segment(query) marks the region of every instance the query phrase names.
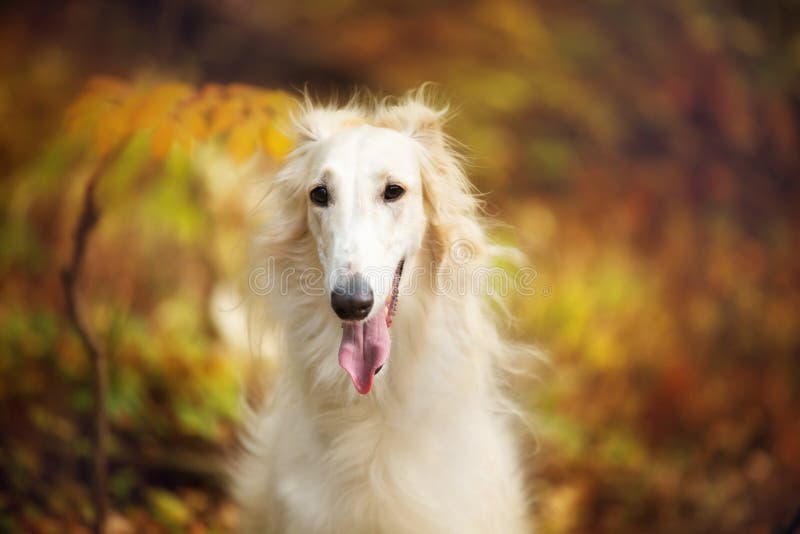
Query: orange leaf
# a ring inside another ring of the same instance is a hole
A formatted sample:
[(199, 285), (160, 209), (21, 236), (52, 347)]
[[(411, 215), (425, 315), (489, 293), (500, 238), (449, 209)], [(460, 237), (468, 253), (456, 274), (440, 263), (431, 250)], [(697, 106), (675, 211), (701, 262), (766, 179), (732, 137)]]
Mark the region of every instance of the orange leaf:
[(209, 129), (209, 125), (201, 106), (197, 105), (192, 105), (184, 110), (179, 117), (179, 121), (181, 125), (186, 131), (188, 135), (198, 140), (202, 140), (208, 135)]
[(156, 87), (151, 91), (145, 94), (133, 115), (133, 127), (138, 129), (141, 128), (150, 128), (164, 120), (169, 114), (173, 112), (178, 104), (188, 98), (193, 94), (193, 90), (187, 85), (175, 83), (168, 83)]
[(112, 109), (111, 111), (105, 114), (98, 122), (95, 131), (95, 149), (102, 155), (107, 153), (115, 146), (123, 142), (127, 132), (126, 117), (122, 114), (118, 113), (116, 109)]
[(175, 140), (176, 130), (176, 124), (173, 119), (167, 118), (158, 125), (153, 133), (151, 141), (151, 152), (156, 159), (164, 159), (169, 152)]
[(229, 153), (237, 163), (241, 163), (247, 159), (254, 153), (258, 146), (258, 134), (259, 130), (258, 123), (254, 121), (246, 121), (239, 126), (232, 130), (228, 141), (227, 148)]
[(213, 111), (211, 121), (211, 133), (216, 134), (221, 133), (229, 129), (242, 118), (244, 106), (242, 101), (237, 98), (231, 98), (224, 101)]

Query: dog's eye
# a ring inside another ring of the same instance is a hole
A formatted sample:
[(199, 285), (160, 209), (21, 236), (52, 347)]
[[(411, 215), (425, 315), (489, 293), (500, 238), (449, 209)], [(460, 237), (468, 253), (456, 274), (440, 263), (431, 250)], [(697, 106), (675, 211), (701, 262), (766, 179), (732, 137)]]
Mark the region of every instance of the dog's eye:
[(318, 186), (311, 190), (309, 195), (311, 200), (315, 205), (319, 206), (324, 207), (328, 205), (328, 191), (326, 187), (322, 186)]
[(390, 202), (398, 199), (405, 193), (405, 189), (399, 185), (395, 184), (390, 184), (386, 186), (383, 195), (384, 201)]

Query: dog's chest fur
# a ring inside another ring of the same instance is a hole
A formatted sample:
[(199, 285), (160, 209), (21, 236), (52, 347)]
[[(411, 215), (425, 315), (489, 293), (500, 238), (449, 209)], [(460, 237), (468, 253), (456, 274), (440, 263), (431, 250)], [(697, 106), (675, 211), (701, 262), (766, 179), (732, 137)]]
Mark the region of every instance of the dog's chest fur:
[(311, 404), (308, 396), (285, 397), (269, 417), (264, 456), (252, 458), (253, 468), (263, 472), (266, 463), (273, 467), (265, 476), (265, 485), (244, 515), (251, 519), (261, 517), (263, 523), (247, 528), (247, 532), (346, 533), (507, 533), (528, 532), (525, 520), (527, 510), (513, 441), (504, 419), (492, 412), (492, 405), (480, 380), (483, 372), (466, 364), (458, 354), (442, 355), (441, 351), (454, 347), (446, 332), (432, 332), (426, 338), (413, 333), (414, 325), (401, 320), (396, 326), (393, 356), (386, 374), (370, 396), (357, 396), (342, 405)]
[[(390, 421), (370, 407), (346, 414), (330, 414), (316, 419), (297, 407), (282, 415), (297, 422), (294, 442), (278, 445), (276, 460), (275, 495), (287, 532), (519, 532), (526, 504), (519, 501), (513, 469), (513, 452), (504, 429), (492, 424), (489, 414), (463, 407), (443, 418), (447, 400), (428, 411), (408, 417), (396, 416)], [(331, 426), (339, 426), (338, 430), (326, 436)], [(497, 524), (498, 517), (505, 517), (504, 523)], [(297, 435), (306, 438), (298, 443)]]

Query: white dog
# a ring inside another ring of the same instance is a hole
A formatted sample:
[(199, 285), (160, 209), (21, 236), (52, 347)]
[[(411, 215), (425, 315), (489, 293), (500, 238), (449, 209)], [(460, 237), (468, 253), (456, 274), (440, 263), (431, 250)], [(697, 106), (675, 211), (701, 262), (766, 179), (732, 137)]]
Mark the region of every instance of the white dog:
[(530, 533), (524, 477), (509, 419), (510, 405), (500, 388), (500, 365), (520, 349), (498, 335), (486, 297), (468, 282), (499, 251), (487, 239), (479, 208), (457, 158), (441, 128), (444, 112), (430, 107), (421, 89), (398, 101), (326, 107), (306, 103), (296, 122), (300, 142), (276, 177), (264, 204), (271, 216), (256, 240), (259, 260), (269, 261), (279, 282), (268, 292), (266, 308), (281, 328), (284, 351), (281, 374), (268, 407), (249, 422), (244, 455), (234, 475), (234, 492), (241, 506), (243, 531), (251, 533)]

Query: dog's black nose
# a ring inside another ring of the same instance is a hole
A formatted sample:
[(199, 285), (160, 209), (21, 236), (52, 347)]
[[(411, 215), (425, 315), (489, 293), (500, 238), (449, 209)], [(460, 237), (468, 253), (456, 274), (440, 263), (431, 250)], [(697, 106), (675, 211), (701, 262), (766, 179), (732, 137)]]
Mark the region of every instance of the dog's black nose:
[(366, 278), (358, 272), (356, 274), (341, 278), (334, 287), (331, 296), (331, 305), (336, 314), (343, 320), (360, 320), (366, 318), (372, 308), (373, 302), (373, 292)]

